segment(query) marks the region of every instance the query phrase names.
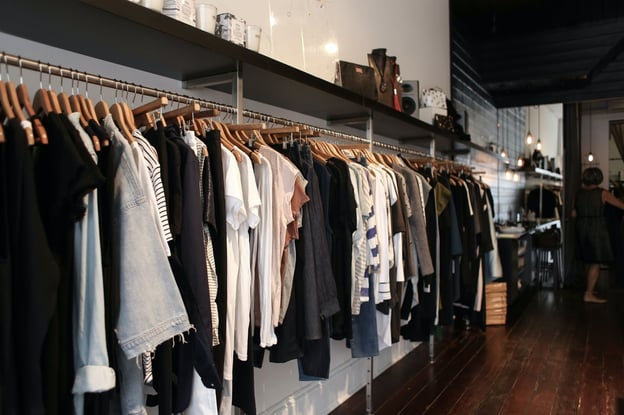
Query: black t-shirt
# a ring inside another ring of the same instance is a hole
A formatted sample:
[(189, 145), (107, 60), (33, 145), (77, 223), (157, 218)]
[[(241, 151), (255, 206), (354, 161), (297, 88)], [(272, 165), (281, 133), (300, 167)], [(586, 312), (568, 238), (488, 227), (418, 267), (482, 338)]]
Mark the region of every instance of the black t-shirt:
[(42, 358), (44, 377), (46, 408), (48, 414), (64, 414), (73, 412), (73, 407), (71, 390), (74, 380), (72, 328), (73, 268), (73, 243), (75, 222), (83, 217), (87, 209), (82, 198), (104, 182), (104, 178), (85, 147), (78, 133), (66, 116), (52, 113), (43, 118), (43, 123), (49, 138), (49, 144), (38, 148), (35, 168), (35, 172), (40, 211), (49, 244), (60, 270), (60, 282), (58, 286), (55, 312), (48, 331)]
[(6, 151), (6, 168), (0, 180), (5, 180), (7, 199), (2, 198), (6, 204), (7, 227), (2, 226), (2, 232), (8, 232), (8, 236), (11, 267), (9, 280), (4, 270), (2, 277), (2, 295), (11, 298), (8, 303), (3, 302), (3, 311), (12, 300), (11, 316), (3, 316), (3, 330), (12, 325), (12, 333), (7, 337), (2, 332), (2, 363), (8, 362), (8, 366), (2, 365), (2, 376), (6, 393), (4, 405), (15, 410), (8, 413), (49, 413), (44, 410), (44, 387), (49, 379), (42, 374), (41, 359), (44, 341), (57, 301), (57, 290), (60, 279), (59, 269), (49, 248), (42, 221), (36, 191), (32, 157), (27, 145), (25, 134), (17, 120), (9, 120), (4, 128), (7, 141), (3, 146)]

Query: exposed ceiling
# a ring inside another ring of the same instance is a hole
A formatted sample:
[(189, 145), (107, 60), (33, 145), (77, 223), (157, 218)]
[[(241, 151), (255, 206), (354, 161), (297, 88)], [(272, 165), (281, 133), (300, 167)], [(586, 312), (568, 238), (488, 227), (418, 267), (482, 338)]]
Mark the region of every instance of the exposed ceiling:
[(464, 52), (470, 55), (470, 68), (480, 79), (480, 85), (492, 96), (496, 106), (505, 107), (562, 102), (569, 102), (624, 97), (624, 1), (620, 0), (450, 0), (454, 43), (459, 41)]

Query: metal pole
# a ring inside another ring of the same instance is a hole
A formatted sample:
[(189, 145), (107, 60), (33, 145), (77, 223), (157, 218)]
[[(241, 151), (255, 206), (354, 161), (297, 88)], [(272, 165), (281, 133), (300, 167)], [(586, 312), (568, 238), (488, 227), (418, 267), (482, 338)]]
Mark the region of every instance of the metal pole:
[(235, 78), (232, 83), (232, 91), (233, 105), (236, 109), (236, 115), (237, 123), (241, 125), (244, 121), (243, 116), (244, 107), (243, 109), (243, 64), (241, 61), (237, 61), (237, 69), (236, 73)]
[[(373, 357), (369, 357), (368, 360), (366, 391), (366, 414), (372, 414), (373, 411), (372, 406), (372, 394), (373, 372)], [(368, 119), (366, 123), (366, 135), (369, 142), (369, 148), (372, 152), (373, 144), (373, 116), (371, 111)]]

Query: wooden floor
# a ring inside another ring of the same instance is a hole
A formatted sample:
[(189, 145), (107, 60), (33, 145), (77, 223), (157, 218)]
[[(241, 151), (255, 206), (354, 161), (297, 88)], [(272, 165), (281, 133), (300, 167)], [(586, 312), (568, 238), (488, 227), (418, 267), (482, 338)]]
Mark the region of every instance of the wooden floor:
[[(485, 333), (477, 330), (448, 330), (437, 333), (435, 361), (429, 365), (428, 349), (424, 344), (378, 377), (373, 384), (373, 413), (378, 414), (502, 414), (506, 415), (519, 414), (624, 414), (624, 290), (610, 289), (608, 305), (583, 304), (580, 292), (543, 290), (534, 293), (516, 321), (505, 327), (488, 327)], [(334, 415), (366, 413), (365, 392), (361, 390), (334, 411)]]

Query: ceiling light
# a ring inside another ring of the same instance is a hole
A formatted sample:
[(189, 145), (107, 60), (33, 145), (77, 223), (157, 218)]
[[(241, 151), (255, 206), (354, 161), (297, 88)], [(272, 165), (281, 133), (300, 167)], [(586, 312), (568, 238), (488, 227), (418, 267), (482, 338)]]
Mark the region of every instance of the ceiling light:
[(512, 172), (508, 165), (505, 171), (505, 179), (510, 180), (512, 179)]
[(504, 147), (501, 150), (500, 155), (501, 157), (506, 158), (507, 158), (507, 153)]
[(526, 138), (526, 143), (527, 145), (531, 145), (533, 142), (533, 137), (530, 131), (528, 131)]
[(588, 162), (592, 162), (594, 161), (594, 157), (592, 152), (590, 151), (587, 158), (588, 160)]
[(524, 165), (524, 160), (520, 155), (517, 160), (517, 167), (518, 167), (522, 168)]
[(542, 143), (540, 138), (538, 138), (536, 144), (536, 150), (541, 151), (542, 149)]
[(514, 172), (513, 175), (513, 181), (515, 182), (519, 182), (520, 178), (519, 174), (516, 172)]

